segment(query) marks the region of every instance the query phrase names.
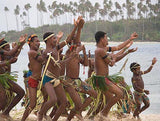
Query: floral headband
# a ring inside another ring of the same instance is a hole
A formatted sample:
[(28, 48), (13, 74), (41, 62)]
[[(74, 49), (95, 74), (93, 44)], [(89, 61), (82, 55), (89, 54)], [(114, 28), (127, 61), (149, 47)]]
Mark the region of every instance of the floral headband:
[(32, 34), (28, 39), (27, 43), (29, 44), (30, 43), (32, 38), (34, 37), (38, 37), (37, 36), (36, 34)]

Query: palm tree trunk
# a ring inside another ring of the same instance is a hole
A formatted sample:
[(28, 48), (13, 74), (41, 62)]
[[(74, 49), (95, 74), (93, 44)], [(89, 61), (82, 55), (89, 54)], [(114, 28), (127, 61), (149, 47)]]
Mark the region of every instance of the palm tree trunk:
[(5, 13), (6, 21), (7, 31), (8, 33), (8, 23), (7, 14)]
[(30, 26), (29, 17), (29, 10), (28, 13), (28, 26)]
[(17, 15), (16, 16), (16, 21), (17, 31), (19, 31), (19, 28)]

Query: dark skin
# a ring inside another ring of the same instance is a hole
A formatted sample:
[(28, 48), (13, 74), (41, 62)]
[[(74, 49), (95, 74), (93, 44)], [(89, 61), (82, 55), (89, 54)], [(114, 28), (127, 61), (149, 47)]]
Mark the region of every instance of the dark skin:
[[(0, 94), (1, 99), (0, 108), (0, 112), (2, 109), (2, 112), (5, 108), (7, 103), (6, 99), (7, 100), (6, 92), (3, 86), (0, 84), (0, 91), (1, 89)], [(1, 70), (0, 68), (1, 72), (4, 72), (2, 71), (3, 69), (5, 73), (5, 68), (3, 67), (7, 66), (7, 62), (8, 61), (2, 61), (0, 62), (0, 66)], [(8, 62), (11, 63), (15, 63), (17, 60), (17, 58), (11, 58)]]
[[(53, 88), (52, 84), (49, 82), (47, 82), (44, 86), (45, 89), (49, 97), (49, 99), (42, 107), (38, 114), (38, 121), (41, 121), (43, 118), (43, 114), (47, 114), (46, 113), (57, 101), (58, 100), (60, 101), (60, 105), (53, 119), (51, 120), (55, 121), (58, 120), (58, 119), (65, 109), (67, 105), (67, 101), (64, 89), (63, 90), (62, 84), (60, 84), (57, 86)], [(70, 41), (72, 36), (73, 36), (71, 32), (71, 36), (70, 34), (67, 39), (66, 42), (61, 42), (59, 45), (59, 48), (57, 45), (57, 37), (55, 36), (53, 36), (47, 39), (46, 42), (46, 49), (43, 54), (43, 56), (46, 60), (44, 61), (47, 62), (48, 55), (46, 54), (51, 52), (51, 56), (57, 61), (58, 60), (59, 65), (61, 62), (60, 58), (59, 57), (58, 49), (63, 48), (66, 44), (67, 41), (68, 44)], [(51, 59), (48, 66), (47, 70), (54, 74), (55, 78), (58, 78), (60, 75), (60, 67)]]
[[(68, 49), (67, 53), (66, 51), (66, 56), (68, 56), (73, 53), (75, 52), (76, 54), (76, 58), (72, 58), (66, 65), (66, 76), (70, 78), (75, 79), (79, 78), (80, 63), (81, 64), (85, 66), (88, 66), (88, 59), (86, 54), (85, 47), (84, 45), (80, 45), (80, 39), (76, 39), (80, 37), (80, 33), (84, 23), (84, 19), (83, 21), (82, 17), (79, 17), (77, 21), (78, 27), (77, 34), (78, 35), (73, 38), (74, 39), (73, 42), (75, 45), (73, 49), (72, 50)], [(73, 118), (77, 110), (79, 113), (79, 119), (82, 120), (81, 112), (82, 112), (84, 108), (88, 106), (92, 101), (91, 97), (86, 98), (85, 102), (82, 105), (81, 99), (78, 93), (73, 86), (69, 85), (65, 88), (70, 95), (75, 105), (75, 108), (72, 110), (71, 111), (67, 119), (68, 120), (70, 121)], [(82, 81), (81, 87), (78, 88), (80, 88), (80, 92), (83, 93), (88, 94), (93, 97), (96, 98), (96, 93), (93, 89), (89, 90), (88, 91), (84, 90), (82, 86), (85, 85), (89, 86), (89, 85)], [(84, 56), (83, 58), (79, 56), (79, 52), (82, 51)], [(70, 81), (72, 80), (68, 80), (66, 81)], [(70, 66), (71, 65), (73, 66)]]
[(94, 58), (91, 58), (91, 56), (90, 49), (88, 53), (89, 53), (88, 56), (89, 54), (88, 62), (89, 66), (88, 71), (88, 78), (92, 76), (91, 75), (94, 70)]
[[(113, 63), (114, 62), (118, 62), (119, 61), (128, 54), (136, 51), (138, 49), (136, 48), (131, 48), (133, 49), (129, 49), (126, 53), (124, 49), (123, 49), (115, 54), (111, 53), (113, 54), (107, 54), (116, 60), (114, 60), (114, 61), (108, 58), (109, 65)], [(110, 101), (106, 100), (107, 102), (105, 103), (112, 102), (112, 98), (113, 100), (114, 98), (113, 94), (112, 94), (108, 92), (108, 94), (106, 94), (106, 99), (110, 99)], [(95, 112), (93, 112), (93, 115), (97, 115), (95, 114), (99, 113), (100, 109), (102, 109), (102, 107), (100, 104), (99, 106)], [(121, 85), (125, 87), (127, 86), (126, 82), (124, 80), (120, 82), (120, 86)], [(126, 47), (129, 48), (131, 46), (132, 42)], [(109, 111), (108, 109), (107, 111)]]
[[(95, 51), (95, 69), (96, 75), (103, 76), (105, 77), (107, 74), (108, 76), (109, 70), (108, 66), (113, 66), (115, 63), (116, 62), (122, 59), (124, 56), (128, 54), (128, 52), (118, 56), (116, 54), (115, 56), (111, 55), (108, 54), (108, 57), (104, 59), (101, 58), (103, 57), (107, 54), (106, 51), (108, 47), (107, 48), (108, 42), (106, 34), (104, 37), (100, 38), (99, 42), (97, 43), (97, 47)], [(110, 90), (107, 90), (104, 94), (109, 101), (108, 101), (107, 105), (103, 108), (102, 112), (101, 112), (103, 116), (107, 116), (112, 106), (118, 101), (123, 98), (123, 93), (121, 89), (111, 82), (112, 83), (111, 85), (107, 85), (109, 89)], [(128, 44), (134, 39), (137, 38), (137, 34), (135, 33), (133, 34), (132, 34), (130, 39), (126, 41), (127, 42), (120, 47), (114, 47), (110, 50), (114, 51), (112, 50), (118, 50), (120, 48), (124, 47)], [(117, 96), (113, 96), (114, 93)]]
[[(9, 80), (9, 82), (12, 86), (11, 85), (9, 89), (12, 93), (13, 92), (17, 94), (13, 99), (9, 106), (3, 111), (2, 116), (4, 117), (8, 117), (9, 115), (9, 113), (14, 106), (23, 98), (25, 92), (24, 91), (19, 85), (11, 80)], [(17, 52), (18, 52), (18, 50), (14, 53), (12, 54), (14, 55), (5, 55), (5, 52), (2, 56), (2, 61), (12, 59), (10, 58), (17, 56), (15, 57), (19, 56), (14, 54)], [(20, 42), (22, 43), (19, 45), (23, 46), (25, 42), (27, 35), (23, 35), (25, 36), (21, 36), (19, 39), (19, 43)], [(3, 47), (4, 51), (8, 52), (6, 51), (10, 52), (10, 48), (8, 43), (5, 47), (4, 45), (4, 49)], [(11, 68), (11, 64), (7, 65), (7, 68), (4, 69), (6, 69), (5, 72), (10, 72)]]
[[(134, 90), (140, 93), (144, 93), (143, 92), (148, 95), (149, 94), (149, 90), (145, 90), (144, 87), (144, 82), (142, 78), (142, 75), (148, 73), (152, 70), (153, 66), (157, 61), (157, 60), (158, 59), (154, 58), (153, 57), (152, 64), (147, 70), (143, 71), (141, 71), (140, 66), (133, 70), (133, 73), (132, 82)], [(135, 99), (136, 104), (136, 108), (134, 112), (133, 116), (139, 118), (139, 114), (143, 111), (149, 107), (150, 103), (146, 101), (143, 99), (144, 106), (141, 108), (141, 104), (139, 104), (139, 101)]]
[[(39, 81), (40, 81), (41, 77), (41, 73), (43, 61), (44, 61), (42, 55), (39, 55), (36, 59), (37, 54), (39, 53), (38, 50), (40, 45), (40, 41), (39, 41), (38, 37), (34, 37), (33, 40), (33, 42), (30, 42), (30, 51), (28, 53), (29, 61), (30, 65), (32, 68), (32, 75), (31, 77), (36, 80)], [(28, 116), (35, 107), (36, 106), (37, 94), (37, 88), (35, 88), (29, 87), (29, 97), (30, 101), (29, 105), (25, 111), (21, 120), (21, 121), (25, 121)]]
[[(19, 54), (16, 55), (16, 53), (20, 53), (20, 51), (25, 43), (26, 42), (22, 40), (27, 37), (27, 35), (23, 35), (25, 36), (21, 36), (19, 39), (19, 43), (21, 44), (17, 45), (19, 44), (14, 44), (14, 48), (10, 50), (11, 49), (7, 50), (6, 50), (2, 48), (0, 48), (0, 50), (3, 50), (4, 54), (4, 55), (11, 56), (18, 56)], [(4, 38), (2, 38), (1, 40), (0, 38), (0, 42), (4, 40)]]

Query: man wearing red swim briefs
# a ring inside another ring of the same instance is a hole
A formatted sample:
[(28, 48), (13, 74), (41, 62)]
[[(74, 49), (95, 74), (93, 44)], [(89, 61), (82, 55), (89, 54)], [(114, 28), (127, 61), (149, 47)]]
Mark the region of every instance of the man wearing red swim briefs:
[(29, 90), (29, 95), (30, 103), (26, 110), (25, 111), (22, 118), (22, 121), (25, 121), (28, 116), (34, 108), (36, 106), (37, 94), (37, 88), (38, 84), (41, 79), (41, 72), (42, 68), (43, 60), (42, 56), (39, 50), (40, 42), (37, 35), (34, 34), (28, 37), (28, 43), (30, 48), (30, 52), (29, 50), (28, 54), (30, 66), (32, 67), (32, 74), (29, 78), (28, 82)]

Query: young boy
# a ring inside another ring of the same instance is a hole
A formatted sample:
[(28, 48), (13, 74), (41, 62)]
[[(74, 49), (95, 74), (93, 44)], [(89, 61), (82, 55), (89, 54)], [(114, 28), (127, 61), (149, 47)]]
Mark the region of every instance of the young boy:
[[(134, 62), (135, 63), (131, 63), (130, 68), (130, 69), (133, 73), (132, 82), (133, 87), (135, 91), (134, 92), (134, 96), (136, 104), (136, 108), (133, 115), (134, 117), (135, 119), (136, 117), (139, 118), (139, 114), (143, 111), (148, 108), (150, 104), (149, 99), (147, 96), (149, 93), (149, 91), (144, 89), (144, 83), (142, 77), (142, 75), (147, 73), (151, 71), (153, 67), (154, 63), (155, 64), (157, 60), (158, 59), (154, 58), (153, 57), (152, 64), (146, 71), (142, 71), (140, 70), (140, 66), (139, 64)], [(144, 104), (145, 105), (141, 108), (142, 101)]]

